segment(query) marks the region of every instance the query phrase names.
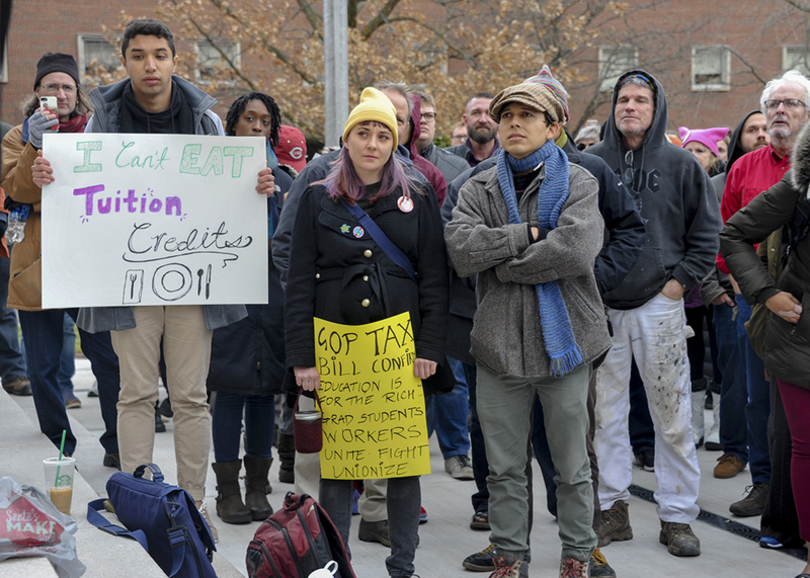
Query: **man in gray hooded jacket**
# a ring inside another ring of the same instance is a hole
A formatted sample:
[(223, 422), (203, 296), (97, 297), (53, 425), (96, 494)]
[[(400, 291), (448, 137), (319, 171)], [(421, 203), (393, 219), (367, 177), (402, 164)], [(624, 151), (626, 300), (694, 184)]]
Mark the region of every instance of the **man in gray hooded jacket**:
[(627, 505), (632, 474), (632, 453), (627, 427), (631, 365), (634, 358), (645, 385), (656, 434), (655, 471), (659, 488), (655, 493), (661, 525), (659, 540), (675, 556), (699, 556), (701, 547), (689, 524), (697, 518), (700, 474), (691, 427), (691, 392), (683, 300), (712, 269), (721, 223), (717, 202), (708, 177), (694, 157), (666, 140), (667, 112), (665, 94), (659, 82), (643, 70), (633, 70), (621, 76), (614, 89), (611, 114), (606, 127), (605, 139), (588, 151), (603, 158), (629, 189), (645, 222), (646, 236), (641, 256), (619, 286), (602, 296), (613, 328), (612, 347), (597, 375), (596, 433), (594, 445), (600, 466), (599, 497), (603, 515), (598, 546), (632, 538)]

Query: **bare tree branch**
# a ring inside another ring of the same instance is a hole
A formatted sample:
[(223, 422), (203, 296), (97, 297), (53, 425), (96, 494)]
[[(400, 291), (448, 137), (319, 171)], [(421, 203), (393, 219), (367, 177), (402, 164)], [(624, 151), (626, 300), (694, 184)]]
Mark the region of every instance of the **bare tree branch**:
[(730, 53), (740, 60), (740, 61), (758, 81), (764, 85), (769, 81), (762, 77), (757, 71), (754, 65), (750, 63), (747, 59), (736, 50), (728, 46)]
[(374, 18), (369, 21), (363, 28), (362, 33), (362, 40), (367, 41), (375, 31), (387, 23), (391, 14), (400, 2), (400, 0), (387, 0), (385, 5)]
[(306, 0), (297, 0), (298, 4), (301, 8), (314, 32), (317, 34), (322, 27), (323, 20), (321, 15), (317, 13), (310, 3)]
[[(320, 80), (312, 76), (297, 66), (295, 62), (283, 51), (269, 41), (263, 34), (259, 39), (262, 47), (277, 58), (294, 72), (304, 81), (310, 83), (318, 83)], [(244, 28), (250, 28), (249, 24), (239, 17), (230, 6), (223, 3), (222, 0), (209, 0), (212, 4)], [(172, 3), (176, 4), (176, 0), (171, 0)]]
[[(252, 90), (257, 91), (259, 89), (252, 80), (243, 73), (233, 60), (230, 55), (225, 53), (217, 41), (220, 38), (215, 38), (196, 21), (190, 14), (187, 18), (189, 23), (214, 47), (221, 57), (227, 64), (229, 69)], [(173, 4), (177, 5), (176, 0), (170, 0)]]

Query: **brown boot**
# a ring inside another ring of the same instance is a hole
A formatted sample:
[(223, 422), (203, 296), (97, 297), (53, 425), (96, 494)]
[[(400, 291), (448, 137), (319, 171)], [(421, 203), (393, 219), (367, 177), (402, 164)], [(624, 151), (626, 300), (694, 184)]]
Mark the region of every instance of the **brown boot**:
[(244, 460), (246, 472), (246, 485), (245, 501), (246, 505), (249, 510), (253, 520), (262, 521), (266, 519), (273, 513), (273, 509), (267, 500), (266, 495), (272, 491), (272, 489), (268, 481), (268, 475), (270, 467), (272, 463), (272, 458), (259, 458), (245, 455)]
[(241, 459), (230, 462), (212, 464), (217, 480), (217, 486), (218, 494), (216, 500), (216, 513), (225, 522), (231, 524), (243, 524), (248, 523), (252, 520), (251, 511), (245, 505), (242, 500), (238, 477), (241, 467)]
[(278, 474), (279, 482), (292, 484), (294, 481), (295, 449), (294, 436), (279, 432), (277, 449), (280, 465)]

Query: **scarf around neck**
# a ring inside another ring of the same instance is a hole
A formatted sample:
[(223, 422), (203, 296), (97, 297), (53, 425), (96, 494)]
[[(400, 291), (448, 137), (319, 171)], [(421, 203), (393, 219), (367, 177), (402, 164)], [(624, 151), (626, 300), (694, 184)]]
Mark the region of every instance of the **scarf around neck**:
[[(566, 154), (549, 139), (541, 148), (523, 159), (515, 159), (502, 148), (498, 154), (497, 175), (502, 195), (507, 206), (510, 224), (521, 224), (514, 185), (514, 174), (531, 170), (545, 162), (545, 175), (540, 185), (537, 200), (537, 213), (540, 226), (550, 230), (556, 228), (561, 210), (569, 196), (569, 181), (570, 169)], [(538, 298), (540, 318), (546, 352), (551, 360), (550, 373), (556, 377), (562, 377), (583, 363), (582, 353), (576, 341), (564, 300), (556, 280), (535, 285)]]

